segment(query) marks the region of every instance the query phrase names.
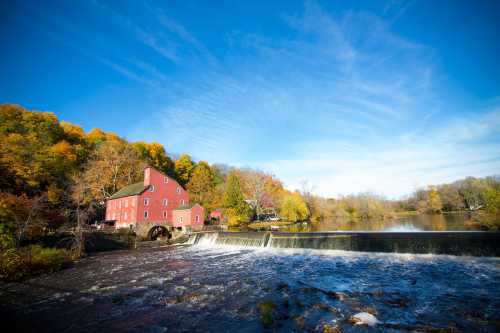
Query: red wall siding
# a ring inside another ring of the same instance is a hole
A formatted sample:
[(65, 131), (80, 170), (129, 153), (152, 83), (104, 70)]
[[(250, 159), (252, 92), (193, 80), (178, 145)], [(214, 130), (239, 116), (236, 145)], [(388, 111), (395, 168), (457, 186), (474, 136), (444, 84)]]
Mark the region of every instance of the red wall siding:
[[(189, 209), (181, 210), (177, 210), (173, 212), (173, 220), (172, 224), (174, 227), (189, 226), (202, 226), (204, 221), (204, 208), (197, 204)], [(180, 220), (182, 216), (182, 221)], [(198, 220), (197, 218), (198, 215)]]
[[(149, 189), (142, 193), (139, 197), (137, 216), (138, 223), (146, 221), (166, 221), (170, 223), (172, 222), (172, 211), (184, 202), (184, 204), (189, 204), (189, 196), (186, 190), (185, 190), (173, 179), (152, 168), (145, 168), (145, 185), (150, 185), (154, 186), (154, 190)], [(149, 205), (144, 204), (144, 199), (149, 199)], [(146, 210), (148, 213), (148, 218), (143, 217)], [(165, 219), (162, 212), (167, 211), (167, 216)], [(167, 205), (165, 206), (162, 199), (167, 199)], [(165, 178), (168, 181), (165, 183)]]
[(109, 200), (106, 203), (106, 220), (116, 220), (116, 228), (128, 228), (130, 224), (134, 225), (137, 221), (136, 217), (137, 213), (137, 204), (138, 196), (131, 196), (127, 197)]
[[(189, 204), (189, 194), (175, 180), (163, 174), (154, 168), (149, 167), (144, 169), (144, 184), (151, 187), (139, 195), (130, 196), (116, 199), (108, 200), (106, 204), (106, 220), (117, 220), (116, 227), (127, 227), (131, 224), (150, 222), (156, 222), (172, 224), (173, 220), (173, 210), (183, 204)], [(201, 223), (203, 223), (203, 213), (200, 216)], [(145, 199), (148, 199), (149, 203), (145, 206)], [(164, 199), (167, 199), (167, 205), (164, 204)], [(145, 219), (145, 211), (149, 213)], [(167, 215), (166, 219), (164, 216), (165, 211)], [(204, 210), (200, 205), (202, 212)], [(188, 221), (191, 221), (189, 216)]]

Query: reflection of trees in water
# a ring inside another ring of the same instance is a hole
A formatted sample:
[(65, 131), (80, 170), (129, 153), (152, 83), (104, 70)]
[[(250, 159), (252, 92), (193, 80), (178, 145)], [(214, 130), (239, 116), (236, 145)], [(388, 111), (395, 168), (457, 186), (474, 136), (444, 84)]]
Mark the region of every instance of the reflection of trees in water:
[(435, 214), (431, 215), (426, 215), (418, 216), (420, 221), (423, 226), (425, 226), (425, 230), (428, 230), (443, 231), (447, 230), (447, 224), (445, 219), (443, 215), (441, 214)]
[(450, 214), (424, 214), (389, 220), (356, 220), (340, 218), (325, 221), (294, 224), (281, 231), (298, 232), (318, 232), (322, 231), (349, 230), (381, 231), (399, 227), (411, 229), (417, 229), (429, 231), (464, 230), (470, 229), (466, 225), (465, 221), (470, 217), (465, 213), (452, 213)]

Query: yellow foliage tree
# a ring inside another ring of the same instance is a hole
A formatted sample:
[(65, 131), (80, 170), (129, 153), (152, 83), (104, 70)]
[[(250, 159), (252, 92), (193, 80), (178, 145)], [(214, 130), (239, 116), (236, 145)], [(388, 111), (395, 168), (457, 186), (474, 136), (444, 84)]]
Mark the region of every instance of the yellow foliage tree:
[(280, 207), (280, 214), (282, 219), (289, 221), (293, 221), (293, 222), (305, 220), (309, 216), (309, 212), (307, 206), (305, 202), (299, 193), (294, 192), (292, 193), (286, 194), (282, 200)]

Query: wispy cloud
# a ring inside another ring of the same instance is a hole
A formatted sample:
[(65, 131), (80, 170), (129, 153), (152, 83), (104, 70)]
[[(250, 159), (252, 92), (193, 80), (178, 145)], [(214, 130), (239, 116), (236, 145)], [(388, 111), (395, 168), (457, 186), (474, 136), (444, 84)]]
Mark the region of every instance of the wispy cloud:
[[(391, 196), (403, 195), (417, 186), (452, 180), (469, 175), (486, 175), (500, 170), (499, 99), (486, 106), (469, 105), (449, 111), (459, 103), (449, 103), (450, 95), (441, 94), (443, 77), (435, 50), (394, 33), (391, 23), (411, 10), (411, 4), (396, 2), (387, 7), (383, 17), (360, 11), (328, 12), (312, 1), (307, 1), (300, 12), (280, 14), (281, 24), (286, 33), (276, 35), (252, 31), (233, 31), (220, 38), (226, 41), (224, 59), (217, 59), (211, 49), (185, 25), (170, 16), (160, 7), (138, 4), (147, 14), (147, 20), (141, 20), (120, 8), (95, 1), (91, 6), (102, 21), (109, 25), (106, 38), (81, 28), (70, 20), (40, 9), (30, 11), (46, 32), (143, 88), (140, 92), (153, 93), (157, 108), (127, 133), (129, 138), (162, 141), (169, 152), (190, 152), (195, 158), (244, 166), (259, 167), (274, 173), (292, 187), (298, 187), (301, 180), (306, 179), (323, 195), (336, 195), (370, 190)], [(133, 50), (133, 54), (121, 52), (123, 46)]]
[[(434, 54), (432, 49), (405, 39), (393, 33), (388, 22), (369, 13), (348, 11), (338, 16), (330, 15), (313, 2), (307, 2), (303, 12), (297, 15), (283, 14), (283, 20), (296, 37), (284, 39), (252, 33), (235, 33), (229, 36), (230, 55), (226, 70), (200, 72), (193, 78), (186, 79), (176, 100), (161, 109), (156, 115), (162, 125), (162, 134), (157, 137), (175, 151), (187, 151), (201, 159), (263, 168), (274, 173), (292, 187), (298, 187), (301, 180), (306, 179), (323, 195), (336, 195), (370, 190), (390, 196), (403, 195), (418, 186), (451, 180), (473, 174), (480, 175), (491, 173), (500, 165), (499, 146), (495, 143), (477, 145), (469, 140), (497, 134), (497, 110), (481, 111), (482, 117), (464, 115), (451, 119), (442, 110), (443, 103), (437, 96), (434, 75)], [(133, 134), (141, 137), (143, 131)]]
[[(315, 184), (318, 192), (328, 196), (370, 191), (393, 197), (397, 197), (407, 194), (418, 187), (452, 181), (472, 175), (481, 176), (496, 174), (500, 169), (500, 107), (494, 107), (481, 113), (465, 115), (439, 124), (420, 133), (414, 133), (413, 140), (407, 140), (404, 135), (400, 137), (391, 136), (371, 143), (370, 146), (333, 141), (329, 142), (310, 142), (303, 146), (299, 159), (281, 160), (262, 163), (261, 167), (282, 175), (289, 180), (292, 188), (299, 188), (301, 179), (306, 179)], [(296, 177), (302, 172), (304, 176)]]

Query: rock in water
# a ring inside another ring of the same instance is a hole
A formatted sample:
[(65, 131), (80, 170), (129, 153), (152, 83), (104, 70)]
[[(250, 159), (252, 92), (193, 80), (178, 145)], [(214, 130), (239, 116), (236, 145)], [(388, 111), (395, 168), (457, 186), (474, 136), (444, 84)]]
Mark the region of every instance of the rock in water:
[(380, 323), (380, 322), (376, 317), (369, 313), (365, 312), (360, 312), (351, 317), (351, 322), (355, 323), (355, 325), (363, 325), (374, 326)]

